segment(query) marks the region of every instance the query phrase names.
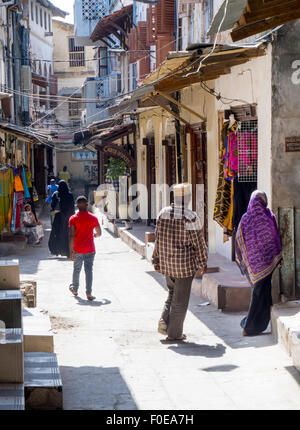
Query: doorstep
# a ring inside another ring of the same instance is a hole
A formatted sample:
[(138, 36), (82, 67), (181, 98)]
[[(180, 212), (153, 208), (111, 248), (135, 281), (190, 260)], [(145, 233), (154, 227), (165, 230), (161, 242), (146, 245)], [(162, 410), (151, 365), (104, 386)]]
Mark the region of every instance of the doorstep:
[(281, 346), (285, 349), (289, 356), (291, 356), (294, 365), (300, 372), (300, 300), (273, 305), (271, 312), (271, 320), (272, 332)]
[(195, 278), (193, 282), (193, 292), (197, 295), (215, 305), (219, 310), (233, 312), (244, 311), (248, 310), (251, 297), (251, 288), (246, 277), (242, 276), (239, 269), (235, 263), (224, 257), (218, 254), (210, 254), (208, 258), (208, 272), (203, 276), (202, 280)]

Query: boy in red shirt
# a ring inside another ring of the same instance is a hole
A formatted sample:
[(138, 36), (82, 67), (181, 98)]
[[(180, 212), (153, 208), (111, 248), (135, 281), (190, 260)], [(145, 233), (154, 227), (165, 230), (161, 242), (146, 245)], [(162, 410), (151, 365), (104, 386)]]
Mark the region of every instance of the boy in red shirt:
[(95, 253), (94, 237), (101, 237), (101, 229), (97, 218), (88, 211), (88, 202), (85, 196), (79, 196), (76, 201), (78, 212), (69, 219), (69, 242), (71, 258), (74, 262), (73, 277), (72, 284), (68, 287), (74, 296), (78, 296), (79, 278), (83, 263), (84, 265), (86, 280), (86, 291), (87, 299), (92, 301), (96, 298), (92, 294), (93, 270), (93, 265)]

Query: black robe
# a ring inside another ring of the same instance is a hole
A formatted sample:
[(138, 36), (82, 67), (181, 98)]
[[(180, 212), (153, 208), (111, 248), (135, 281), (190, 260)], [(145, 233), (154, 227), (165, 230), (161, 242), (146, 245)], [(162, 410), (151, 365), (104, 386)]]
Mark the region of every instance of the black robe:
[(63, 256), (70, 257), (69, 242), (69, 220), (71, 216), (75, 213), (74, 206), (74, 199), (72, 194), (68, 193), (60, 196), (58, 191), (53, 194), (51, 205), (53, 210), (59, 208), (60, 212), (56, 213), (54, 219), (51, 232), (49, 239), (48, 246), (51, 254), (58, 256), (59, 255)]

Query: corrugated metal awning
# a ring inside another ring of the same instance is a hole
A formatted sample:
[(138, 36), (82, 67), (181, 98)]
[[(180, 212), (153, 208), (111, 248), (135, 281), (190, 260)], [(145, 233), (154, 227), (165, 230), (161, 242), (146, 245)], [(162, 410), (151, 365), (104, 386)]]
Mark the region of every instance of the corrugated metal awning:
[[(223, 31), (228, 30), (232, 28), (236, 22), (238, 22), (244, 10), (247, 5), (247, 0), (228, 0), (226, 15), (221, 27), (219, 31)], [(217, 33), (220, 25), (224, 16), (225, 8), (227, 0), (225, 0), (222, 4), (214, 17), (211, 25), (209, 29), (207, 34), (211, 36)]]

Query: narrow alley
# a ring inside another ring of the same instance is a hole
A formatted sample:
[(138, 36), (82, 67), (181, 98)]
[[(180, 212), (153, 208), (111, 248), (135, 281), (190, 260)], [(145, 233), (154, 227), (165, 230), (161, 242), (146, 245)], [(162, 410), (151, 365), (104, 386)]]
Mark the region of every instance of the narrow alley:
[[(93, 302), (86, 301), (84, 288), (80, 288), (78, 299), (73, 297), (68, 290), (72, 272), (72, 260), (50, 256), (47, 246), (50, 223), (44, 213), (44, 225), (46, 233), (42, 247), (27, 247), (18, 253), (20, 263), (21, 279), (32, 279), (38, 282), (38, 307), (51, 316), (55, 346), (63, 382), (64, 409), (122, 410), (135, 409), (182, 410), (193, 409), (300, 409), (300, 374), (292, 365), (290, 359), (270, 334), (243, 338), (239, 324), (243, 313), (226, 314), (219, 311), (211, 305), (201, 307), (201, 300), (192, 295), (185, 324), (186, 342), (166, 342), (163, 336), (157, 333), (157, 324), (166, 294), (164, 278), (155, 272), (150, 264), (120, 240), (104, 230), (101, 238), (96, 240), (97, 253), (95, 263), (93, 292), (97, 299)], [(18, 258), (12, 255), (8, 258)]]

